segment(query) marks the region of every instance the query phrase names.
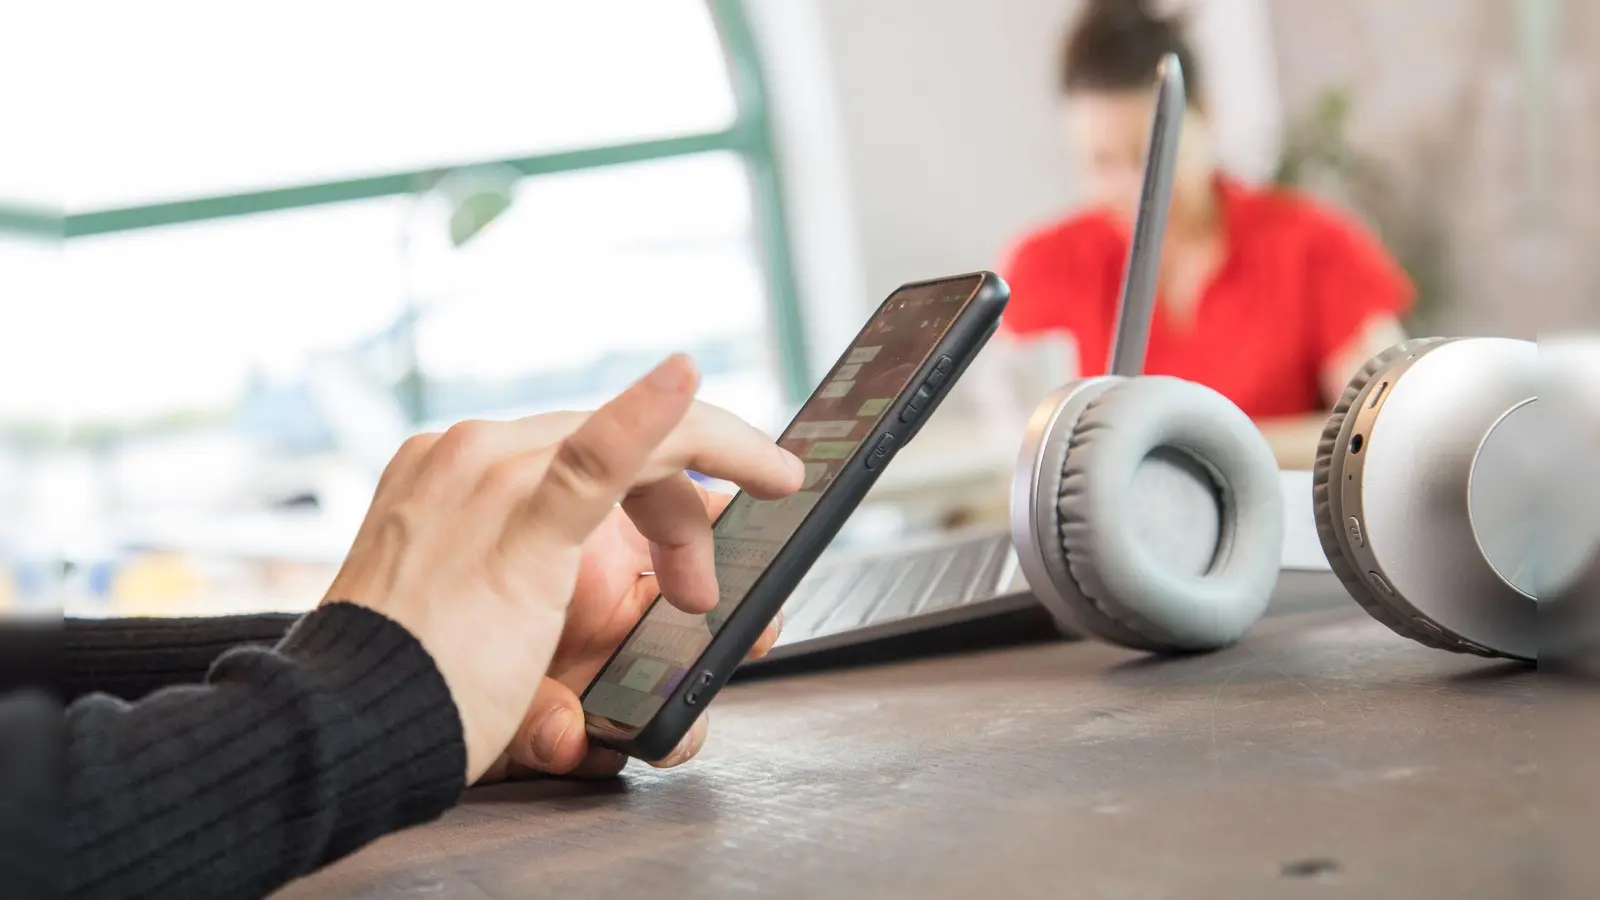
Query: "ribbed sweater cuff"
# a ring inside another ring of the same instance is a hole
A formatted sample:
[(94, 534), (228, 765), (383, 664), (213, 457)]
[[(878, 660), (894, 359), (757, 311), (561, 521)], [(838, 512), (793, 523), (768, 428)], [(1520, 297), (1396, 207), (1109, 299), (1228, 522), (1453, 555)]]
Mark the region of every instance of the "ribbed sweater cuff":
[(421, 643), (398, 624), (364, 607), (335, 603), (303, 617), (276, 647), (245, 646), (229, 650), (216, 661), (205, 684), (171, 687), (130, 705), (99, 695), (82, 698), (67, 715), (67, 820), (69, 889), (74, 896), (132, 898), (264, 896), (287, 882), (340, 858), (383, 835), (435, 818), (461, 798), (466, 762), (459, 716), (442, 676)]
[[(277, 653), (296, 662), (331, 701), (340, 705), (350, 727), (340, 730), (342, 766), (367, 776), (365, 789), (382, 798), (403, 797), (408, 824), (430, 820), (457, 802), (464, 789), (466, 753), (459, 715), (444, 678), (420, 641), (402, 626), (367, 607), (342, 602), (326, 605), (300, 619), (276, 648)], [(218, 660), (218, 670), (227, 665), (230, 654)]]

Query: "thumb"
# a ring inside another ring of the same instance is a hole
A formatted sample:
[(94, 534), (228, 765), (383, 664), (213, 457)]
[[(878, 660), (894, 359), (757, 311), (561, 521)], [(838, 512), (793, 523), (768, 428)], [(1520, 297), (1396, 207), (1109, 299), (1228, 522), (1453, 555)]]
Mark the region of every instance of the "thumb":
[(589, 751), (584, 718), (579, 697), (564, 684), (550, 677), (544, 677), (515, 736), (508, 747), (508, 754), (512, 760), (532, 770), (558, 775), (570, 773), (583, 762)]

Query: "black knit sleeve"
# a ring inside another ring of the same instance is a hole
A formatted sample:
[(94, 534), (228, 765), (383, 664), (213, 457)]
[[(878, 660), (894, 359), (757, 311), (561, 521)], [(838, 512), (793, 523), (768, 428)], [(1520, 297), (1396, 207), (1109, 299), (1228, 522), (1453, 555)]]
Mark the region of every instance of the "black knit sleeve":
[(53, 900), (61, 895), (61, 846), (60, 761), (62, 708), (46, 690), (16, 689), (0, 694), (0, 895), (10, 900)]
[(68, 708), (65, 721), (65, 868), (69, 895), (77, 897), (259, 897), (392, 831), (434, 819), (461, 797), (466, 765), (459, 718), (441, 675), (420, 643), (401, 627), (370, 609), (337, 603), (303, 617), (278, 646), (231, 649), (217, 660), (203, 684), (169, 687), (132, 704), (101, 694), (84, 697)]
[(224, 651), (241, 646), (271, 646), (279, 643), (299, 618), (291, 614), (259, 614), (200, 618), (157, 618), (65, 619), (62, 624), (60, 676), (58, 680), (64, 702), (69, 703), (86, 694), (103, 693), (131, 702), (167, 686), (202, 683), (211, 666)]

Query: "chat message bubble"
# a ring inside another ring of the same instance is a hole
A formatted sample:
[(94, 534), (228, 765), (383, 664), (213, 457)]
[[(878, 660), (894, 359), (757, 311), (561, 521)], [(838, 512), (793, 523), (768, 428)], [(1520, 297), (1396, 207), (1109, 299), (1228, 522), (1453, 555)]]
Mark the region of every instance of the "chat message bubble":
[(817, 439), (835, 439), (848, 437), (857, 423), (853, 420), (844, 420), (840, 421), (800, 422), (795, 424), (790, 431), (790, 438), (812, 440)]
[(876, 417), (882, 414), (892, 403), (892, 398), (877, 398), (866, 400), (858, 410), (858, 416), (865, 417)]
[(856, 447), (856, 443), (847, 441), (839, 442), (822, 441), (814, 444), (807, 454), (807, 459), (816, 460), (838, 460), (848, 458)]

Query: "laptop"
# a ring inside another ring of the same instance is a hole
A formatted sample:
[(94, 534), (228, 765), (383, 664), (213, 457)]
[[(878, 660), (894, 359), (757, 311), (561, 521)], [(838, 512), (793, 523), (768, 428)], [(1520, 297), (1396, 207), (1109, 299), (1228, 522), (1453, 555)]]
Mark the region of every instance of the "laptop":
[[(785, 604), (783, 631), (778, 642), (766, 659), (746, 664), (753, 667), (894, 637), (1040, 610), (1018, 563), (1009, 528), (1000, 525), (913, 538), (890, 549), (829, 551), (816, 563)], [(1176, 135), (1185, 106), (1181, 76), (1172, 67), (1163, 67), (1143, 181), (1143, 197), (1135, 221), (1114, 346), (1112, 371), (1142, 371), (1176, 150)], [(1284, 472), (1288, 497), (1304, 497), (1304, 504), (1289, 502), (1283, 566), (1293, 570), (1325, 572), (1329, 569), (1315, 534), (1309, 472)]]

